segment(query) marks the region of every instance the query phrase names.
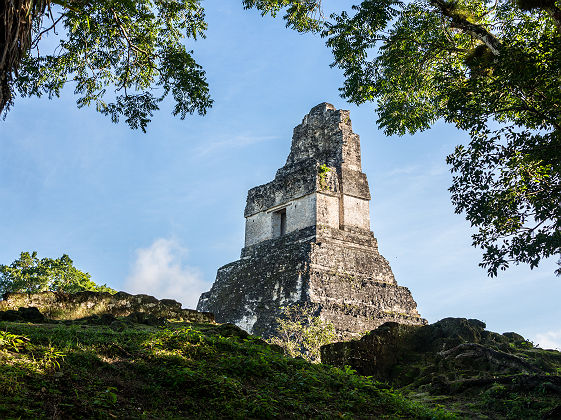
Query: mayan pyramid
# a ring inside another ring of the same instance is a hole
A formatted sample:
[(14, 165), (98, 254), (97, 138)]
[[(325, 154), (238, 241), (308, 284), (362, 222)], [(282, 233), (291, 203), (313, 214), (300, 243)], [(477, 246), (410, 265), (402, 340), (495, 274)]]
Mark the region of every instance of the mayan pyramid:
[(213, 312), (218, 322), (232, 322), (251, 333), (267, 337), (272, 334), (282, 307), (297, 304), (311, 305), (322, 319), (332, 321), (340, 338), (346, 339), (375, 328), (387, 321), (418, 325), (427, 323), (420, 317), (409, 289), (397, 284), (388, 261), (380, 255), (375, 237), (370, 228), (370, 192), (366, 176), (361, 169), (360, 138), (352, 130), (349, 111), (335, 109), (331, 104), (322, 103), (311, 110), (294, 130), (291, 149), (285, 165), (278, 170), (273, 181), (249, 190), (244, 214), (246, 219), (245, 244), (239, 260), (221, 267), (210, 291), (201, 295), (197, 310)]

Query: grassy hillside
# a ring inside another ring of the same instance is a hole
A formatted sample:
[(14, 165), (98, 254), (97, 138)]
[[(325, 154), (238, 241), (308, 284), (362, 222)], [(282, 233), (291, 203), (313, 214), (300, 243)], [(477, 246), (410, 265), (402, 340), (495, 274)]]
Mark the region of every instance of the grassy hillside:
[(322, 365), (312, 365), (302, 360), (286, 358), (278, 349), (229, 325), (170, 323), (163, 326), (150, 326), (118, 321), (109, 325), (93, 325), (92, 319), (87, 323), (29, 324), (0, 321), (0, 418), (274, 418), (413, 418), (426, 419), (455, 418), (441, 410), (434, 410), (408, 400), (382, 384), (358, 375), (351, 371)]

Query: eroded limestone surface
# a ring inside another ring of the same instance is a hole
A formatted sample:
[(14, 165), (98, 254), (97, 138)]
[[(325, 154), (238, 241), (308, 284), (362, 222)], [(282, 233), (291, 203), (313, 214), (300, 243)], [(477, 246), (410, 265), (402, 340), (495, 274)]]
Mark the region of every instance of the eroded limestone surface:
[(332, 322), (341, 338), (351, 338), (389, 321), (412, 325), (423, 325), (427, 322), (418, 315), (416, 304), (407, 288), (398, 286), (388, 262), (379, 254), (376, 240), (370, 228), (369, 202), (370, 192), (366, 176), (361, 169), (360, 138), (353, 132), (348, 110), (336, 110), (331, 104), (322, 103), (311, 110), (294, 130), (291, 150), (285, 165), (279, 169), (273, 181), (249, 190), (245, 212), (246, 223), (245, 244), (239, 260), (221, 267), (210, 291), (202, 294), (197, 309), (214, 313), (217, 321), (234, 323), (249, 332), (267, 337), (274, 333), (276, 319), (283, 306), (306, 303), (314, 306), (321, 318)]

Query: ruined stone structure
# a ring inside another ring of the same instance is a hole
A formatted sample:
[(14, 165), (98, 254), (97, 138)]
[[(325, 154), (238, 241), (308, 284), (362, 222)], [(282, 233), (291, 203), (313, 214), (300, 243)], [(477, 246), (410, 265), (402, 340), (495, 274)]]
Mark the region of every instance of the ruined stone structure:
[(273, 181), (249, 190), (245, 212), (246, 223), (245, 244), (239, 260), (221, 267), (210, 291), (201, 295), (197, 309), (214, 313), (217, 322), (232, 322), (251, 333), (267, 337), (271, 335), (276, 325), (275, 321), (283, 306), (306, 303), (313, 306), (322, 319), (331, 321), (341, 338), (350, 338), (389, 321), (412, 325), (421, 325), (427, 322), (418, 315), (415, 303), (408, 289), (397, 284), (387, 260), (379, 254), (376, 240), (370, 228), (369, 206), (370, 194), (366, 176), (361, 170), (360, 137), (352, 131), (349, 111), (337, 110), (330, 104), (322, 103), (311, 110), (294, 130), (291, 150), (285, 165), (279, 169)]

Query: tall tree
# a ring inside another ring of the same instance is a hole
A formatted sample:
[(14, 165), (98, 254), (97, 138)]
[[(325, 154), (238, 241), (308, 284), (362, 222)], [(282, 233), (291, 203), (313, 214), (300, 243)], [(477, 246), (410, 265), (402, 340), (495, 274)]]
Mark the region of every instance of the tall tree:
[(175, 103), (173, 114), (182, 117), (197, 112), (202, 115), (212, 104), (204, 72), (184, 45), (184, 40), (192, 40), (205, 36), (206, 25), (204, 11), (198, 0), (7, 0), (0, 3), (0, 111), (7, 112), (14, 103), (14, 96), (59, 96), (63, 87), (71, 83), (78, 98), (77, 106), (94, 105), (98, 111), (111, 117), (115, 123), (122, 117), (133, 128), (141, 128), (143, 132), (163, 98), (171, 95)]
[[(447, 159), (455, 176), (450, 189), (457, 213), (465, 212), (467, 219), (479, 230), (473, 237), (473, 244), (484, 249), (482, 265), (492, 277), (512, 264), (527, 263), (533, 268), (545, 257), (561, 255), (561, 10), (556, 0), (416, 0), (409, 2), (394, 0), (365, 0), (351, 7), (353, 11), (334, 14), (322, 24), (322, 33), (334, 55), (333, 65), (342, 69), (346, 78), (341, 95), (354, 103), (376, 102), (379, 126), (388, 134), (405, 134), (426, 130), (440, 118), (466, 131), (472, 136), (468, 145), (458, 147)], [(248, 0), (245, 5), (273, 14), (284, 8), (296, 6), (300, 1)], [(312, 27), (309, 16), (286, 13), (287, 27)]]

